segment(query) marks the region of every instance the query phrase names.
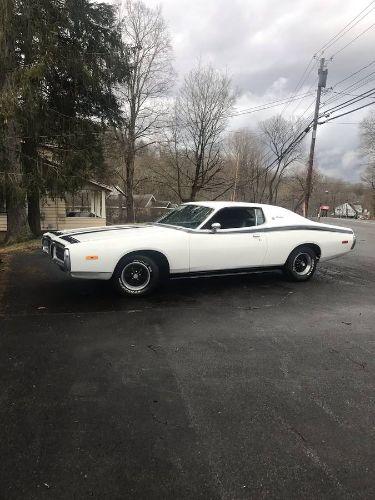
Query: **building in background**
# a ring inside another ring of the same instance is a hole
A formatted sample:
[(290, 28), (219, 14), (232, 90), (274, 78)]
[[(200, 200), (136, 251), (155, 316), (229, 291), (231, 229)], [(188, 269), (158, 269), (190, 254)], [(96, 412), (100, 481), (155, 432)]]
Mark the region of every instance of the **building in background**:
[[(52, 198), (51, 196), (43, 196), (40, 200), (40, 214), (42, 231), (71, 229), (85, 227), (98, 227), (107, 225), (106, 212), (106, 197), (111, 192), (111, 188), (95, 181), (86, 181), (81, 190), (74, 194), (67, 194), (63, 197)], [(0, 213), (0, 236), (5, 234), (7, 227), (7, 217), (6, 208), (4, 204)]]
[(361, 216), (363, 212), (363, 207), (359, 204), (353, 204), (346, 202), (334, 208), (334, 215), (338, 217), (353, 218), (357, 218)]

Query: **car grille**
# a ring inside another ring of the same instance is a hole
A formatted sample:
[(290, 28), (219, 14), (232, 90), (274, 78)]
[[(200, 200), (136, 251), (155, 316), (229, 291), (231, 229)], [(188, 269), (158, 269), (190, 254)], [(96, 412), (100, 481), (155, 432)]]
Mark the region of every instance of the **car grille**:
[(55, 254), (56, 258), (60, 260), (60, 261), (64, 261), (64, 247), (57, 244), (55, 244)]

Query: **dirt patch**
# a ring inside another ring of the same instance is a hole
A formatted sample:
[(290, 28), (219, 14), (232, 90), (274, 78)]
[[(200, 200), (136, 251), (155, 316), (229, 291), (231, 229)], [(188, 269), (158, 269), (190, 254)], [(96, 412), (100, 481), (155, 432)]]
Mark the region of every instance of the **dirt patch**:
[(17, 243), (10, 245), (8, 245), (0, 246), (0, 257), (4, 255), (9, 255), (15, 253), (19, 253), (26, 252), (40, 248), (41, 242), (40, 244), (40, 239), (33, 239), (35, 240), (30, 240), (23, 242)]

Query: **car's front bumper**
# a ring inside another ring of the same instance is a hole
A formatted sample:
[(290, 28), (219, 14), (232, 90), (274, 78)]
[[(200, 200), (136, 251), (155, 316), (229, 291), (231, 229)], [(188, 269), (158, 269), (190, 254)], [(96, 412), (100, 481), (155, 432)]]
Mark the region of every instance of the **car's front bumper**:
[(57, 264), (59, 268), (65, 272), (70, 272), (71, 267), (70, 258), (70, 254), (69, 249), (62, 244), (53, 240), (47, 235), (42, 237), (42, 251), (46, 254), (50, 256), (53, 261)]

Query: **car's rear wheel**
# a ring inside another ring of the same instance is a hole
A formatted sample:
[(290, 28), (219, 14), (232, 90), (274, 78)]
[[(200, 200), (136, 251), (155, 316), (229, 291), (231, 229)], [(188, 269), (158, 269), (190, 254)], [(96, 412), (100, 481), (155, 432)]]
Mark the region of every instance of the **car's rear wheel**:
[(310, 279), (315, 272), (318, 261), (318, 258), (315, 252), (311, 247), (306, 246), (302, 246), (293, 250), (289, 256), (285, 264), (284, 269), (286, 276), (290, 279), (294, 281), (306, 281)]
[(140, 296), (147, 295), (157, 287), (160, 277), (160, 272), (159, 267), (155, 261), (150, 257), (142, 254), (132, 254), (134, 255), (124, 257), (117, 265), (112, 278), (115, 289), (123, 295), (136, 296)]

